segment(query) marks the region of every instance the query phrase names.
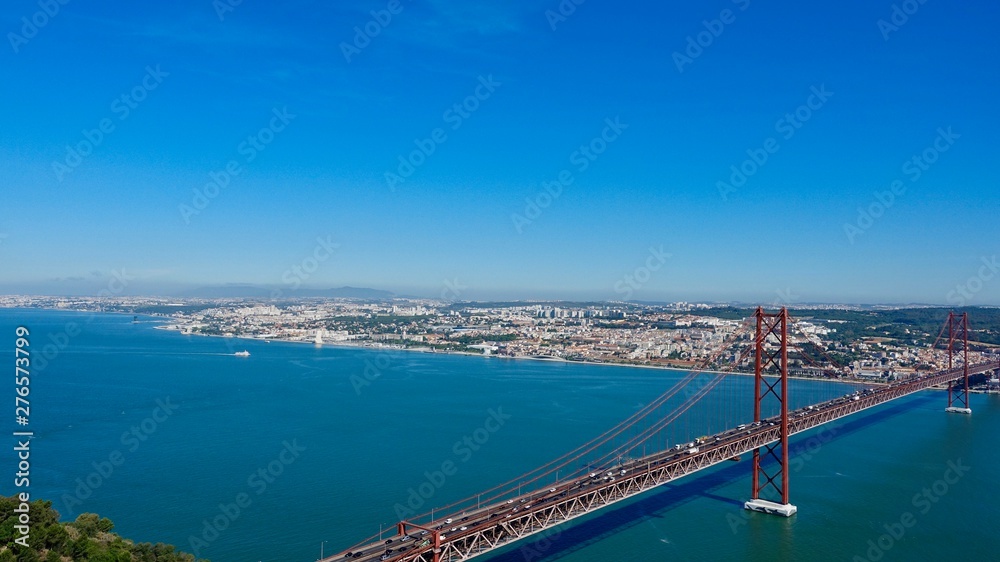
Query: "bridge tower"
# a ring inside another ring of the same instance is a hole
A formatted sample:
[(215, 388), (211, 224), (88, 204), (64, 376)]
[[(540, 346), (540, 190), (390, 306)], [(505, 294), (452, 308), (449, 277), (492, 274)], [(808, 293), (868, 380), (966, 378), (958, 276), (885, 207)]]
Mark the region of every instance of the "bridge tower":
[[(440, 562), (441, 558), (442, 543), (441, 538), (441, 533), (438, 529), (434, 529), (417, 524), (402, 521), (397, 524), (397, 535), (400, 537), (406, 537), (410, 527), (420, 530), (427, 531), (430, 536), (424, 539), (432, 545), (431, 558), (431, 562)], [(418, 539), (418, 543), (421, 541)]]
[(957, 387), (953, 384), (949, 384), (948, 393), (948, 405), (946, 412), (972, 414), (969, 404), (969, 369), (968, 326), (968, 312), (960, 314), (951, 311), (947, 322), (948, 336), (948, 350), (949, 370), (953, 369), (957, 353), (956, 344), (960, 342), (962, 344), (963, 364), (964, 373), (961, 386)]
[[(762, 421), (762, 403), (770, 396), (779, 403), (780, 411), (780, 438), (777, 443), (753, 450), (752, 499), (745, 504), (745, 509), (788, 517), (797, 513), (797, 507), (789, 503), (789, 427), (787, 394), (788, 386), (788, 333), (789, 315), (786, 307), (776, 314), (769, 314), (759, 307), (755, 313), (757, 324), (755, 342), (755, 371), (754, 422)], [(769, 473), (763, 466), (763, 461), (771, 457), (777, 461), (776, 473)], [(772, 368), (778, 372), (778, 378), (767, 379), (763, 373)], [(763, 494), (779, 501), (771, 501), (762, 497)]]

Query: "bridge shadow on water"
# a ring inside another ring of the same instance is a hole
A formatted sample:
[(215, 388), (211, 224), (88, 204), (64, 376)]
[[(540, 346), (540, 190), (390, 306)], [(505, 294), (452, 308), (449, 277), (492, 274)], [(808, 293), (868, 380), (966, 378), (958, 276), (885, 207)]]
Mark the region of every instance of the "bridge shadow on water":
[[(707, 499), (720, 503), (720, 516), (725, 516), (724, 508), (740, 514), (745, 500), (749, 498), (750, 463), (746, 454), (743, 461), (726, 466), (709, 469), (704, 473), (685, 477), (676, 484), (663, 485), (636, 498), (599, 511), (580, 522), (576, 521), (509, 546), (488, 558), (489, 562), (511, 562), (554, 561), (614, 535), (647, 522), (652, 518), (660, 518), (662, 513), (678, 509), (696, 500)], [(942, 399), (941, 392), (919, 393), (915, 397), (833, 422), (791, 438), (789, 457), (793, 459), (817, 453), (817, 445), (838, 441), (916, 408)], [(717, 495), (717, 491), (737, 481), (747, 479), (747, 497), (735, 498)], [(825, 431), (821, 440), (815, 438), (825, 426), (836, 431)], [(792, 479), (795, 473), (795, 463), (792, 462)]]

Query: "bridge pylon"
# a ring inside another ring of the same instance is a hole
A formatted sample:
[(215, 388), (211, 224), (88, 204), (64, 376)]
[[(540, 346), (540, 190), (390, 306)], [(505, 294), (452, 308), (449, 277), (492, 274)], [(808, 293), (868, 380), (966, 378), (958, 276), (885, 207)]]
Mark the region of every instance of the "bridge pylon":
[[(788, 388), (788, 337), (789, 315), (786, 307), (776, 314), (769, 314), (759, 307), (755, 313), (757, 324), (755, 342), (754, 424), (762, 421), (762, 404), (769, 396), (778, 401), (780, 409), (780, 440), (775, 443), (753, 451), (752, 498), (743, 506), (748, 510), (789, 517), (797, 513), (797, 507), (789, 503), (789, 449)], [(763, 461), (770, 458), (777, 460), (777, 468), (764, 468)], [(778, 372), (777, 379), (770, 379), (764, 376), (765, 371), (772, 368)]]
[[(433, 529), (429, 527), (404, 521), (397, 523), (397, 536), (402, 537), (407, 537), (408, 529), (412, 527), (416, 529), (426, 531), (431, 537), (423, 539), (432, 546), (430, 562), (440, 562), (442, 548), (442, 543), (441, 532), (437, 529)], [(418, 538), (417, 545), (421, 544)]]
[(949, 370), (953, 369), (957, 353), (956, 344), (961, 342), (962, 346), (960, 351), (962, 355), (964, 373), (961, 383), (958, 387), (950, 382), (948, 388), (948, 403), (947, 412), (968, 414), (972, 413), (969, 403), (969, 360), (968, 331), (968, 312), (960, 314), (951, 311), (947, 322), (948, 336), (948, 350)]

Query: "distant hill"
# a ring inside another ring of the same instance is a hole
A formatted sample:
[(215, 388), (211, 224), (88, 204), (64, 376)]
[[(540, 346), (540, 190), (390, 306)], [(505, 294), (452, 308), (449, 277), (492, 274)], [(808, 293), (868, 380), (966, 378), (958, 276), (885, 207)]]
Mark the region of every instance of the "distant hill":
[(249, 285), (226, 285), (220, 286), (202, 287), (184, 291), (176, 296), (188, 298), (269, 298), (271, 294), (272, 290), (267, 288)]
[(324, 297), (331, 298), (342, 298), (371, 300), (386, 299), (394, 297), (394, 293), (389, 291), (366, 288), (358, 288), (346, 286), (344, 287), (322, 290), (301, 289), (293, 292), (285, 291), (290, 296)]
[(218, 299), (231, 298), (270, 299), (277, 290), (282, 298), (339, 298), (363, 300), (380, 300), (394, 298), (394, 292), (367, 288), (345, 287), (326, 289), (310, 289), (302, 288), (294, 291), (288, 287), (273, 287), (239, 284), (203, 287), (185, 292), (177, 296), (189, 298), (207, 298)]

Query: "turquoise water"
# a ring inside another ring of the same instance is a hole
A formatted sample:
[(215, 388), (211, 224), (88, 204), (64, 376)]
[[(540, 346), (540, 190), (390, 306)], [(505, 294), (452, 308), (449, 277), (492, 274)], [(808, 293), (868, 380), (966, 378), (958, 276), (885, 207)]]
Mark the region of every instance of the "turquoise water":
[[(401, 352), (387, 353), (292, 344), (188, 337), (155, 329), (152, 319), (64, 312), (0, 310), (0, 344), (14, 348), (14, 326), (28, 325), (37, 362), (32, 384), (32, 496), (50, 499), (67, 520), (86, 510), (113, 519), (120, 534), (142, 541), (165, 541), (192, 551), (191, 537), (201, 537), (200, 556), (216, 561), (308, 561), (342, 549), (396, 522), (395, 507), (445, 462), (455, 462), (459, 471), (442, 484), (423, 508), (461, 498), (533, 468), (598, 435), (670, 387), (683, 374), (656, 370), (504, 360)], [(586, 518), (553, 534), (479, 560), (489, 561), (806, 560), (930, 560), (957, 557), (967, 560), (993, 560), (1000, 543), (995, 532), (1000, 403), (996, 397), (973, 396), (973, 417), (943, 414), (944, 394), (927, 391), (795, 439), (791, 491), (800, 514), (788, 520), (745, 514), (739, 507), (750, 491), (749, 463), (733, 463), (688, 478)], [(722, 425), (740, 423), (749, 413), (749, 378), (733, 377), (663, 438), (668, 444)], [(475, 452), (454, 445), (484, 426), (491, 409), (504, 414), (504, 424)], [(833, 385), (794, 381), (791, 392), (798, 405), (847, 392)], [(205, 521), (220, 517), (226, 529), (203, 537)], [(12, 447), (4, 447), (4, 466), (14, 467)], [(3, 478), (0, 493), (13, 493), (12, 478)], [(81, 333), (60, 338), (72, 322)], [(251, 352), (249, 359), (231, 356), (242, 348)], [(948, 473), (949, 462), (970, 469)], [(901, 538), (882, 537), (888, 525)]]

